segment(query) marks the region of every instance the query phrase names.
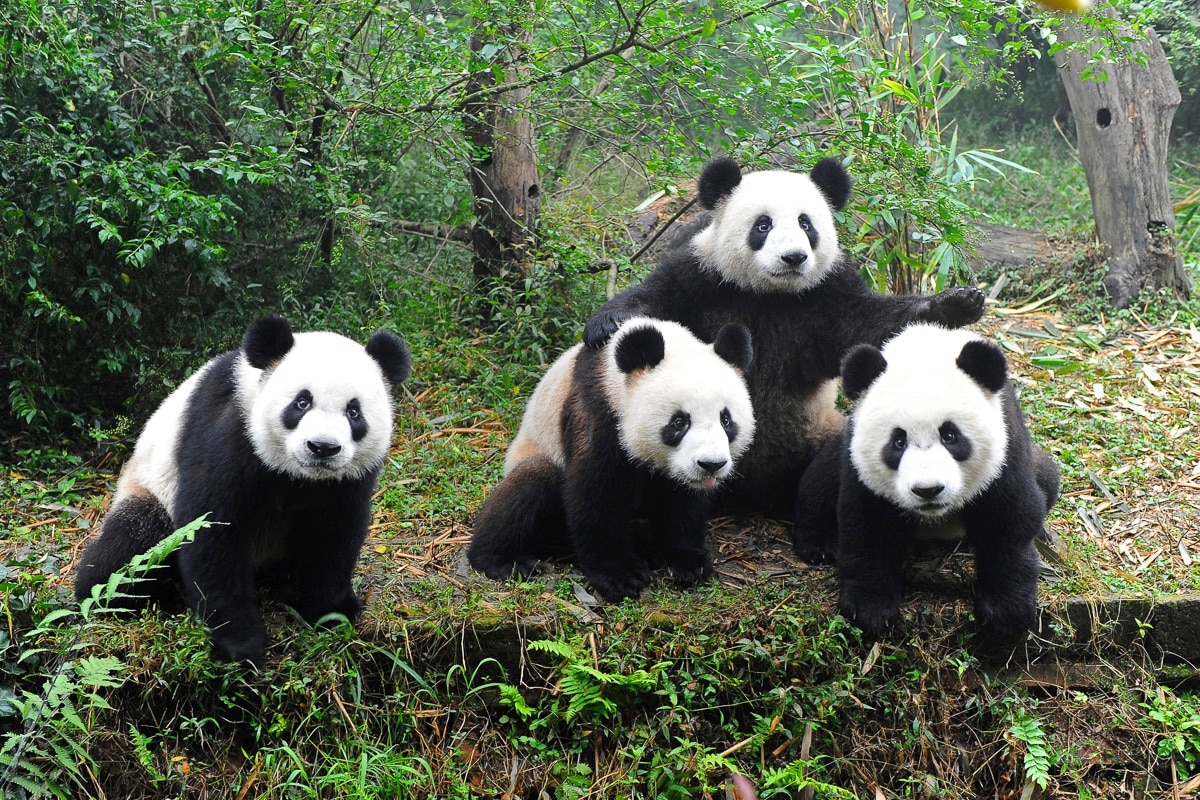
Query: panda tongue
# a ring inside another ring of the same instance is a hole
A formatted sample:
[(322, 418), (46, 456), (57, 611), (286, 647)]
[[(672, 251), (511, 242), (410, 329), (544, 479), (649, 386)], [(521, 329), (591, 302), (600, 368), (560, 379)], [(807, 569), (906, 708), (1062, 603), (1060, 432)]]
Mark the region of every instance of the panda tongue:
[(703, 487), (708, 488), (714, 488), (717, 484), (717, 479), (713, 477), (705, 477), (701, 482)]

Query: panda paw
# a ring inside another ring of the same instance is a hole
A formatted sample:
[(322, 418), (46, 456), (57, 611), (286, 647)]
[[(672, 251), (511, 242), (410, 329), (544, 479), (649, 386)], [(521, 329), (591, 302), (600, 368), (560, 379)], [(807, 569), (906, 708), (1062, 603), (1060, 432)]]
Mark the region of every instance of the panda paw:
[(238, 635), (231, 635), (218, 628), (214, 630), (211, 636), (212, 653), (215, 660), (231, 663), (239, 663), (254, 667), (261, 666), (265, 654), (266, 638), (265, 630), (248, 631)]
[(795, 553), (799, 559), (809, 565), (832, 564), (836, 563), (836, 553), (829, 538), (813, 531), (796, 527), (793, 531), (793, 542)]
[(692, 587), (710, 578), (713, 574), (713, 565), (706, 551), (680, 551), (672, 554), (668, 562), (669, 567), (676, 583), (682, 587)]
[(899, 602), (876, 597), (860, 597), (843, 593), (839, 605), (840, 613), (860, 628), (867, 637), (878, 639), (899, 619)]
[(948, 327), (955, 328), (975, 322), (982, 316), (985, 304), (985, 294), (976, 287), (954, 287), (931, 297), (918, 312), (917, 316), (921, 321), (932, 322)]
[(623, 318), (615, 313), (602, 311), (594, 314), (585, 326), (582, 338), (584, 345), (590, 349), (598, 349), (603, 347), (618, 329)]
[(583, 570), (586, 577), (600, 595), (610, 602), (617, 603), (627, 598), (638, 599), (643, 589), (651, 582), (651, 574), (648, 565), (640, 559), (630, 558), (618, 564), (609, 564), (600, 569), (593, 565)]

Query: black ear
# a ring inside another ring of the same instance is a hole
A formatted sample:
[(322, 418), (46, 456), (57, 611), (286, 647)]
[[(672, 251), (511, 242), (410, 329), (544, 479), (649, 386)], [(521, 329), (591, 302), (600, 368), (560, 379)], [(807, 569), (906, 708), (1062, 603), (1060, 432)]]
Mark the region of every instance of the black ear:
[(615, 358), (619, 369), (626, 374), (630, 374), (636, 370), (646, 368), (652, 368), (661, 362), (665, 354), (665, 342), (662, 334), (656, 327), (646, 326), (633, 329), (621, 336), (616, 346)]
[(832, 208), (836, 211), (841, 211), (846, 205), (850, 197), (853, 180), (838, 158), (827, 157), (818, 161), (811, 171), (809, 177), (824, 195)]
[(294, 339), (291, 327), (287, 320), (281, 316), (275, 315), (257, 319), (247, 329), (244, 335), (241, 348), (250, 365), (258, 369), (266, 369), (284, 357), (291, 349), (294, 343)]
[(855, 402), (886, 369), (887, 363), (879, 349), (867, 344), (860, 344), (850, 350), (844, 357), (841, 364), (842, 390), (846, 397)]
[(714, 352), (723, 359), (743, 372), (748, 369), (753, 358), (753, 350), (750, 332), (744, 325), (732, 323), (726, 325), (721, 328), (714, 343)]
[(375, 332), (368, 341), (365, 347), (367, 353), (378, 362), (383, 372), (385, 379), (394, 385), (401, 383), (409, 376), (411, 369), (411, 358), (409, 349), (404, 340), (392, 332), (382, 329)]
[(727, 196), (740, 184), (742, 177), (741, 170), (737, 163), (728, 157), (720, 157), (709, 161), (703, 169), (698, 180), (698, 188), (701, 205), (708, 210), (713, 210), (722, 199)]
[(1007, 381), (1007, 363), (1004, 355), (998, 346), (985, 341), (973, 340), (965, 344), (956, 361), (958, 367), (983, 388), (993, 393), (1001, 392)]

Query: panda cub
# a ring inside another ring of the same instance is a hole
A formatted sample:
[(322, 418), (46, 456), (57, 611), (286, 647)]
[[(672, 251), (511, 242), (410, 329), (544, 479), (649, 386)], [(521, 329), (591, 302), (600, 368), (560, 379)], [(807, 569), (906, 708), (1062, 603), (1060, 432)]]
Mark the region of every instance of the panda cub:
[[(532, 574), (541, 558), (569, 555), (600, 594), (611, 601), (637, 596), (649, 582), (651, 563), (664, 563), (685, 586), (710, 576), (713, 568), (705, 547), (705, 531), (713, 489), (733, 475), (735, 463), (754, 437), (755, 425), (751, 404), (742, 376), (752, 360), (751, 341), (745, 328), (734, 324), (718, 331), (713, 345), (706, 345), (677, 323), (635, 317), (625, 322), (602, 350), (577, 345), (559, 357), (540, 381), (528, 403), (519, 432), (507, 451), (504, 477), (477, 513), (468, 554), (472, 567), (495, 579)], [(636, 541), (629, 524), (636, 517), (649, 517), (655, 534)]]
[(975, 551), (975, 611), (982, 642), (1000, 645), (1027, 631), (1036, 621), (1039, 561), (1033, 540), (1044, 536), (1044, 519), (1059, 496), (1059, 469), (1051, 457), (1031, 440), (1000, 348), (973, 333), (920, 324), (909, 327), (880, 350), (863, 344), (848, 353), (842, 368), (842, 390), (855, 404), (846, 433), (826, 446), (804, 473), (798, 492), (794, 536), (797, 555), (811, 563), (836, 559), (840, 581), (840, 611), (871, 635), (878, 635), (899, 617), (903, 564), (908, 545), (916, 538), (965, 538)]
[(392, 437), (391, 387), (403, 381), (410, 372), (410, 353), (404, 341), (388, 331), (376, 331), (365, 346), (332, 332), (295, 333), (282, 317), (265, 317), (249, 325), (239, 349), (210, 360), (167, 397), (148, 422), (120, 476), (115, 497), (100, 534), (83, 552), (76, 576), (76, 597), (81, 601), (120, 568), (178, 528), (207, 513), (210, 526), (197, 532), (193, 541), (176, 550), (165, 569), (151, 571), (151, 579), (126, 588), (135, 607), (155, 600), (170, 608), (182, 598), (209, 627), (215, 656), (228, 661), (260, 662), (267, 638), (258, 607), (258, 585), (275, 585), (309, 623), (336, 612), (355, 620), (363, 605), (351, 588), (352, 574), (370, 522), (372, 493)]
[(589, 348), (601, 347), (622, 320), (635, 315), (679, 321), (701, 340), (712, 341), (722, 327), (733, 322), (749, 328), (756, 356), (746, 376), (760, 432), (730, 485), (734, 507), (791, 515), (799, 474), (823, 443), (839, 432), (845, 421), (836, 408), (836, 379), (842, 354), (860, 342), (878, 346), (913, 321), (929, 321), (955, 327), (976, 321), (983, 314), (984, 294), (973, 288), (956, 288), (931, 296), (910, 295), (886, 296), (873, 292), (840, 248), (832, 212), (845, 208), (851, 194), (851, 178), (837, 158), (822, 158), (808, 174), (766, 170), (743, 175), (735, 161), (720, 157), (705, 165), (698, 182), (700, 204), (712, 212), (710, 224), (682, 246), (664, 255), (655, 272), (602, 305), (587, 323), (582, 339)]

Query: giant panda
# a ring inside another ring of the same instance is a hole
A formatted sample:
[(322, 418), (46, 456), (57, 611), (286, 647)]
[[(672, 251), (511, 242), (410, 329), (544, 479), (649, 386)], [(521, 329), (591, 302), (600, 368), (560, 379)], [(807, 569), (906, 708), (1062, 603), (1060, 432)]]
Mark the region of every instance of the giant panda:
[(985, 296), (975, 288), (954, 288), (932, 296), (911, 295), (885, 296), (874, 293), (839, 246), (832, 212), (845, 208), (851, 194), (851, 178), (837, 158), (823, 158), (807, 174), (771, 170), (745, 174), (731, 158), (717, 158), (706, 165), (697, 181), (700, 204), (712, 212), (710, 223), (686, 243), (664, 255), (656, 269), (639, 284), (626, 289), (599, 308), (587, 323), (582, 339), (590, 347), (601, 347), (622, 320), (635, 314), (679, 321), (700, 338), (710, 342), (724, 325), (737, 322), (750, 329), (756, 356), (746, 376), (760, 431), (723, 499), (730, 510), (760, 510), (790, 517), (799, 474), (821, 445), (840, 430), (845, 421), (836, 406), (836, 379), (842, 355), (857, 343), (879, 345), (913, 321), (929, 321), (955, 327), (976, 321), (982, 314)]
[[(605, 600), (636, 598), (651, 579), (650, 565), (666, 565), (682, 585), (692, 585), (711, 575), (712, 567), (704, 542), (711, 495), (720, 483), (734, 475), (735, 463), (754, 437), (755, 425), (750, 398), (742, 377), (754, 355), (746, 328), (737, 324), (720, 329), (713, 345), (706, 345), (677, 323), (634, 317), (623, 322), (606, 347), (598, 350), (576, 345), (555, 360), (530, 397), (518, 432), (506, 454), (504, 476), (476, 515), (468, 555), (472, 567), (497, 580), (533, 574), (540, 559), (568, 555)], [(649, 517), (653, 532), (635, 538), (630, 522), (636, 517)]]
[(147, 423), (123, 472), (99, 537), (85, 549), (77, 569), (75, 589), (80, 602), (118, 570), (173, 531), (206, 513), (210, 524), (177, 550), (155, 578), (126, 589), (142, 597), (133, 608), (156, 599), (168, 607), (182, 599), (209, 626), (214, 655), (224, 661), (258, 663), (267, 639), (256, 596), (260, 584), (276, 585), (304, 618), (313, 623), (334, 612), (355, 620), (363, 605), (351, 588), (352, 574), (370, 522), (372, 494), (391, 440), (393, 410), (389, 389), (409, 376), (411, 355), (403, 339), (385, 330), (376, 331), (364, 346), (330, 331), (294, 333), (284, 317), (259, 318), (246, 329), (240, 348), (210, 360), (166, 398)]
[(794, 540), (798, 556), (811, 563), (836, 560), (840, 584), (840, 611), (870, 635), (878, 636), (898, 618), (902, 592), (903, 563), (910, 544), (918, 538), (965, 539), (975, 553), (975, 614), (983, 650), (1006, 644), (1035, 624), (1039, 563), (1034, 540), (1045, 537), (1044, 520), (1059, 495), (1059, 469), (1054, 460), (1031, 440), (1000, 348), (973, 333), (917, 323), (879, 348), (860, 344), (847, 355), (841, 371), (843, 392), (855, 403), (846, 432), (824, 447), (805, 472), (797, 494)]

